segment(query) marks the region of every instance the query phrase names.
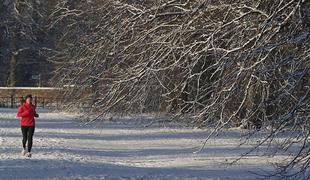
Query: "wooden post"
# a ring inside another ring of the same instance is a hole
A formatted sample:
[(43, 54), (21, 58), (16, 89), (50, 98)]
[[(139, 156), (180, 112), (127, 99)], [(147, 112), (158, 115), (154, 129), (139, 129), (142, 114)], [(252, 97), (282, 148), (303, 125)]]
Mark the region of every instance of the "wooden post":
[(37, 107), (37, 96), (34, 97), (35, 103), (35, 107)]
[(14, 97), (15, 96), (11, 95), (11, 108), (14, 108)]

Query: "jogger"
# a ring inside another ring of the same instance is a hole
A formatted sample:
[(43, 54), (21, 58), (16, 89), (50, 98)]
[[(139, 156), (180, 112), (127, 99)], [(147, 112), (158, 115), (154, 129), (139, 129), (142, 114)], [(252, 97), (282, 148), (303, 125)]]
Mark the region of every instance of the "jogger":
[[(27, 157), (31, 157), (31, 152), (33, 141), (33, 137), (35, 129), (35, 117), (39, 117), (38, 116), (35, 109), (37, 108), (32, 104), (32, 97), (31, 95), (27, 95), (26, 97), (26, 101), (19, 109), (17, 115), (19, 117), (21, 117), (21, 128), (23, 137), (22, 142), (23, 147), (22, 154), (23, 155), (27, 155)], [(26, 150), (26, 143), (27, 145), (27, 153)], [(27, 143), (28, 140), (28, 145)]]

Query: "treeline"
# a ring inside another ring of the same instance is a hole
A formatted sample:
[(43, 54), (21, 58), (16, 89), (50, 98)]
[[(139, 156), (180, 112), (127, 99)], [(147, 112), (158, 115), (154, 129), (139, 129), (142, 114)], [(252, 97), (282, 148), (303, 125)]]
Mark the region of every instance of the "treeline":
[(50, 86), (48, 81), (52, 76), (53, 64), (48, 62), (45, 52), (52, 49), (55, 44), (54, 40), (55, 34), (47, 29), (48, 22), (48, 18), (51, 13), (56, 2), (51, 0), (47, 1), (39, 0), (0, 0), (0, 86)]
[(174, 1), (101, 1), (83, 1), (71, 3), (65, 2), (53, 12), (50, 28), (62, 29), (63, 35), (59, 40), (52, 61), (59, 65), (55, 79), (59, 86), (68, 85), (73, 87), (70, 92), (72, 96), (80, 97), (80, 101), (90, 105), (92, 113), (119, 112), (137, 113), (152, 112), (171, 112), (179, 115), (186, 114), (192, 116), (196, 125), (203, 126), (216, 123), (219, 127), (227, 125), (240, 126), (252, 126), (259, 128), (263, 125), (279, 126), (285, 124), (303, 124), (309, 115), (309, 2), (296, 0), (260, 1), (196, 1), (192, 0)]
[[(289, 114), (296, 116), (307, 114), (307, 105), (309, 85), (309, 11), (309, 2), (301, 0), (271, 1), (267, 0), (255, 1), (197, 1), (193, 0), (175, 1), (158, 1), (154, 0), (136, 1), (78, 1), (52, 0), (46, 1), (16, 0), (10, 1), (0, 0), (0, 16), (1, 45), (0, 57), (0, 86), (17, 86), (38, 85), (38, 80), (32, 80), (32, 75), (42, 74), (42, 83), (46, 85), (71, 86), (69, 93), (92, 108), (92, 113), (119, 112), (141, 113), (148, 112), (166, 112), (180, 115), (185, 114), (191, 115), (198, 126), (205, 126), (211, 124), (231, 125), (256, 126), (279, 124), (281, 119)], [(55, 78), (49, 81), (52, 74)]]

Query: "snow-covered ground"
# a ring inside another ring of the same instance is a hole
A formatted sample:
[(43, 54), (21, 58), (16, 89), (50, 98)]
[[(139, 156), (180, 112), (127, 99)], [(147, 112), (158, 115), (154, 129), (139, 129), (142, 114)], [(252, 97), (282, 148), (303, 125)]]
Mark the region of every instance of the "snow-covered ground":
[(254, 179), (258, 178), (253, 172), (258, 173), (262, 170), (271, 171), (272, 169), (268, 162), (275, 162), (286, 157), (268, 157), (259, 152), (255, 153), (236, 164), (227, 167), (227, 162), (232, 161), (242, 153), (246, 152), (252, 147), (248, 144), (237, 148), (241, 134), (238, 130), (227, 130), (209, 141), (204, 149), (199, 153), (193, 153), (201, 147), (203, 141), (211, 131), (181, 127), (172, 125), (160, 126), (155, 123), (149, 127), (145, 127), (134, 120), (116, 120), (100, 123), (84, 125), (75, 115), (38, 110), (40, 114), (35, 131), (33, 151), (33, 157), (29, 159), (20, 155), (21, 149), (21, 134), (19, 120), (16, 116), (17, 109), (0, 109), (0, 179), (116, 179), (231, 179)]

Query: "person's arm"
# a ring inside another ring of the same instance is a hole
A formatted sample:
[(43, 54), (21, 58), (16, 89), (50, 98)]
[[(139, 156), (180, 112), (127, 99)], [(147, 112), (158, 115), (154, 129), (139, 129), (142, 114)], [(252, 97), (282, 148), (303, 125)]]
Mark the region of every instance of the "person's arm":
[(39, 115), (36, 110), (37, 106), (33, 106), (34, 117), (39, 117)]
[(31, 116), (30, 111), (29, 110), (24, 108), (25, 107), (20, 107), (17, 113), (17, 117), (24, 117)]
[(19, 111), (18, 109), (17, 117), (24, 117), (29, 116), (30, 113), (29, 110), (26, 110), (22, 107), (20, 107)]

